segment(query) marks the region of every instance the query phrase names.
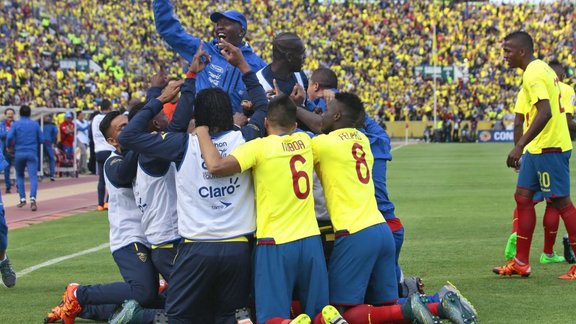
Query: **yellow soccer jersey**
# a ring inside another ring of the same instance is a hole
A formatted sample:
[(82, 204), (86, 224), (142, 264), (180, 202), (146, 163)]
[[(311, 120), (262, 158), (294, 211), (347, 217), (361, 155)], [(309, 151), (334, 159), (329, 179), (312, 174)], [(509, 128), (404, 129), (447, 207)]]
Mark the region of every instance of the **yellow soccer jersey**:
[(569, 85), (562, 82), (559, 82), (561, 96), (561, 100), (560, 102), (561, 106), (567, 114), (574, 114), (574, 108), (576, 105), (576, 97), (574, 89)]
[(317, 174), (319, 175), (325, 193), (327, 208), (335, 231), (346, 230), (352, 234), (368, 227), (385, 221), (377, 206), (374, 185), (372, 178), (372, 169), (374, 160), (367, 137), (358, 130), (351, 128), (345, 128), (333, 131), (327, 135), (320, 135), (312, 139)]
[(255, 139), (240, 146), (230, 154), (237, 159), (243, 172), (251, 168), (255, 187), (257, 215), (256, 222), (257, 228), (256, 235), (257, 239), (266, 238), (273, 238), (276, 244), (281, 244), (320, 234), (315, 216), (314, 203), (312, 191), (312, 180), (314, 164), (311, 140), (307, 133), (298, 132), (290, 135), (281, 136), (271, 135), (264, 138)]
[(554, 148), (560, 148), (562, 152), (567, 151), (572, 149), (572, 145), (564, 111), (560, 104), (560, 91), (558, 78), (555, 73), (547, 64), (540, 60), (534, 60), (529, 64), (524, 72), (522, 87), (526, 96), (527, 102), (530, 108), (528, 114), (525, 114), (526, 123), (530, 125), (536, 115), (537, 110), (535, 104), (540, 100), (549, 100), (551, 109), (552, 117), (541, 132), (526, 146), (526, 150), (532, 154), (541, 154), (543, 149)]

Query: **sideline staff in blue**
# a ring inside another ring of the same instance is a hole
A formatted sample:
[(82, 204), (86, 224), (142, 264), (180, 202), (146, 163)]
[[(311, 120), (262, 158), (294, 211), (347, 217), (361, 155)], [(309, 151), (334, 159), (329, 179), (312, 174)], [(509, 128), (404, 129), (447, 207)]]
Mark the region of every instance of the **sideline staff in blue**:
[(31, 113), (31, 108), (26, 105), (22, 105), (19, 112), (21, 118), (13, 124), (7, 136), (7, 144), (14, 140), (14, 145), (15, 155), (14, 162), (16, 173), (18, 191), (20, 198), (20, 203), (16, 206), (20, 208), (26, 205), (26, 197), (24, 179), (24, 172), (27, 167), (30, 181), (30, 194), (31, 210), (36, 212), (37, 208), (36, 199), (38, 178), (37, 180), (38, 160), (38, 150), (39, 146), (42, 142), (42, 133), (38, 123), (30, 119)]

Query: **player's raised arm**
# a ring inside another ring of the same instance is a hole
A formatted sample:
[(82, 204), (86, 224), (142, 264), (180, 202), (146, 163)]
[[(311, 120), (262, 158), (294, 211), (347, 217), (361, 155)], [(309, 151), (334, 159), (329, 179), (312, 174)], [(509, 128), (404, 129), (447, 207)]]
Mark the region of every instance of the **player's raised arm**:
[(123, 128), (122, 132), (119, 136), (119, 141), (123, 148), (126, 148), (149, 156), (155, 158), (173, 161), (178, 163), (182, 160), (186, 147), (188, 134), (184, 132), (179, 133), (175, 132), (169, 133), (148, 133), (148, 123), (162, 110), (163, 104), (171, 100), (179, 91), (182, 81), (170, 83), (159, 97), (148, 102), (144, 108)]
[(156, 28), (164, 40), (177, 52), (188, 61), (191, 61), (195, 54), (200, 43), (200, 39), (191, 35), (186, 32), (179, 21), (174, 14), (174, 10), (170, 0), (153, 0), (153, 9)]
[(190, 65), (189, 66), (185, 81), (181, 88), (181, 95), (172, 119), (166, 130), (168, 132), (186, 132), (188, 128), (190, 121), (193, 117), (194, 111), (194, 103), (196, 92), (196, 75), (202, 71), (210, 62), (210, 56), (204, 49), (204, 45), (202, 41)]
[(211, 174), (220, 176), (229, 175), (241, 172), (241, 166), (235, 157), (231, 155), (225, 157), (221, 157), (220, 153), (212, 141), (209, 132), (208, 126), (198, 126), (195, 131), (197, 136), (202, 154), (208, 170)]
[(266, 94), (255, 73), (245, 59), (240, 49), (227, 42), (226, 40), (221, 40), (219, 46), (221, 49), (221, 53), (231, 65), (236, 66), (243, 74), (242, 78), (246, 86), (249, 100), (252, 104), (252, 107), (255, 111), (247, 125), (241, 128), (244, 137), (247, 141), (256, 138), (265, 136), (264, 119), (267, 113), (268, 101)]

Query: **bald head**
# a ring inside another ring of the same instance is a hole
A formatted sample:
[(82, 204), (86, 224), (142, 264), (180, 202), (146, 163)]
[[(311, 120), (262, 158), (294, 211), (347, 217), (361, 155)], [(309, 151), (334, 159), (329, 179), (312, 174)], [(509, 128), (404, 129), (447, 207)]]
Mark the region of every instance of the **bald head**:
[(305, 47), (301, 38), (296, 34), (292, 32), (284, 32), (277, 34), (272, 43), (273, 47), (273, 62), (281, 62), (287, 66), (290, 72), (297, 72), (301, 71), (305, 57)]

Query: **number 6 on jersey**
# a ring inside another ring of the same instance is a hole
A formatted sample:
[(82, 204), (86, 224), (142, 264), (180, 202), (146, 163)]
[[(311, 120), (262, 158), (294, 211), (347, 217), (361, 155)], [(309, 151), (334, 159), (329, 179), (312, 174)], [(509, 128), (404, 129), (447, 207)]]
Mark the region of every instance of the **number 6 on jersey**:
[[(294, 193), (298, 199), (306, 199), (310, 192), (310, 184), (309, 175), (304, 171), (297, 171), (296, 166), (296, 162), (300, 162), (302, 164), (306, 163), (305, 158), (301, 155), (294, 155), (290, 160), (290, 169), (292, 174), (292, 178)], [(305, 190), (301, 192), (300, 184), (300, 180), (302, 177), (305, 181)]]

